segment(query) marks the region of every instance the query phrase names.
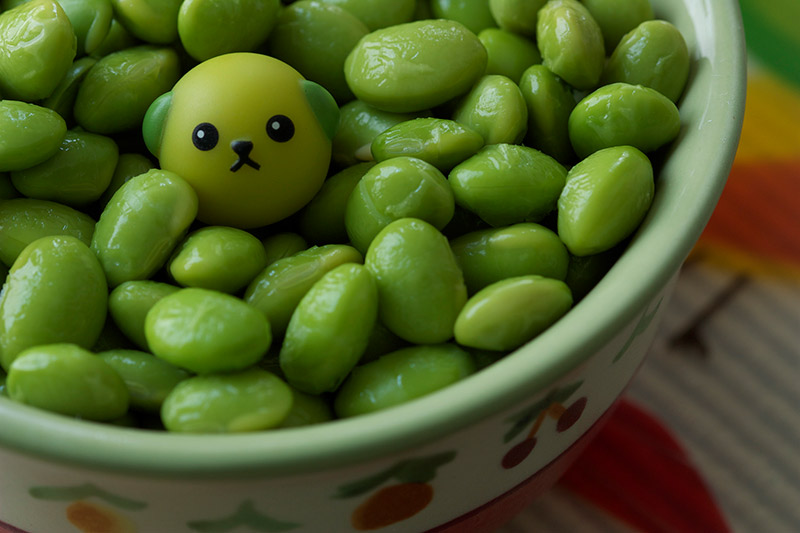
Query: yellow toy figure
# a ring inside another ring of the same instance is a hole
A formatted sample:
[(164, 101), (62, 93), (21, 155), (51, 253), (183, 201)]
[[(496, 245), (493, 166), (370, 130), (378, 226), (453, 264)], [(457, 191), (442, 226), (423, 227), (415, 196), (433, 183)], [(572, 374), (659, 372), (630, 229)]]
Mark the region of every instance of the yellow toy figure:
[(146, 146), (159, 160), (161, 168), (174, 172), (189, 182), (197, 193), (199, 200), (198, 219), (209, 224), (253, 228), (271, 224), (293, 214), (310, 201), (322, 185), (329, 167), (332, 139), (338, 124), (338, 108), (332, 96), (321, 86), (305, 79), (290, 66), (272, 57), (253, 53), (232, 53), (212, 58), (191, 69), (179, 80), (171, 91), (161, 96), (150, 107), (142, 125)]

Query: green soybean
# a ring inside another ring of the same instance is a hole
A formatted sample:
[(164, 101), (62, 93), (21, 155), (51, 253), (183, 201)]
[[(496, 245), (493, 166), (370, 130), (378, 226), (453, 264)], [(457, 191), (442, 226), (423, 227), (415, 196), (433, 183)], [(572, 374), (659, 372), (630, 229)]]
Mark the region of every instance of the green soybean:
[(95, 256), (83, 242), (72, 236), (49, 236), (38, 239), (27, 246), (17, 258), (10, 269), (0, 299), (0, 363), (6, 370), (21, 351), (32, 346), (54, 343), (73, 343), (88, 349), (95, 343), (106, 319), (107, 309), (107, 287), (104, 276)]
[(506, 227), (472, 232), (451, 241), (451, 247), (462, 270), (469, 293), (472, 294), (495, 282), (508, 278), (526, 275), (537, 275), (564, 281), (568, 270), (569, 256), (566, 248), (555, 232), (543, 226), (533, 223), (522, 223)]
[(166, 283), (149, 280), (126, 281), (111, 291), (108, 298), (108, 308), (110, 316), (121, 332), (131, 341), (140, 348), (144, 350), (149, 350), (145, 334), (145, 324), (147, 313), (161, 299), (178, 291), (179, 287)]
[(580, 90), (592, 89), (598, 84), (605, 62), (605, 51), (601, 29), (584, 5), (576, 0), (550, 0), (538, 11), (536, 38), (543, 60), (543, 64), (573, 87)]
[(124, 382), (128, 390), (130, 406), (141, 410), (157, 412), (168, 395), (177, 384), (190, 377), (189, 373), (158, 358), (149, 353), (133, 350), (118, 349), (100, 352), (97, 356), (114, 369)]
[(538, 222), (555, 209), (557, 201), (565, 182), (567, 171), (563, 166), (550, 156), (532, 148), (520, 145), (500, 144), (485, 147), (474, 156), (455, 167), (448, 176), (457, 204), (475, 214), (492, 226), (502, 226), (522, 222)]
[(529, 37), (534, 37), (536, 33), (536, 28), (538, 11), (546, 4), (547, 0), (488, 0), (488, 4), (490, 11), (498, 26), (504, 30)]
[(96, 222), (87, 215), (68, 206), (50, 201), (25, 198), (17, 198), (0, 203), (0, 262), (10, 266), (28, 244), (40, 238), (57, 235), (69, 235), (79, 239), (86, 245), (90, 245)]
[(74, 116), (79, 125), (89, 131), (104, 134), (118, 133), (140, 127), (146, 112), (152, 102), (160, 95), (170, 90), (180, 76), (178, 54), (171, 48), (142, 45), (112, 53), (102, 58), (89, 70), (79, 88), (74, 107)]
[(250, 283), (267, 265), (267, 254), (260, 240), (251, 234), (238, 228), (219, 226), (208, 226), (192, 232), (178, 247), (166, 266), (173, 279), (182, 286), (205, 288), (227, 293), (236, 293)]
[(12, 100), (0, 100), (0, 171), (14, 171), (28, 168), (40, 164), (56, 154), (66, 134), (67, 129), (65, 120), (54, 111), (38, 105)]
[(572, 255), (582, 256), (596, 254), (610, 249), (627, 237), (638, 227), (649, 209), (654, 193), (653, 170), (649, 158), (636, 148), (631, 146), (620, 146), (599, 150), (577, 164), (570, 170), (565, 187), (558, 201), (558, 234)]
[(683, 91), (689, 75), (690, 59), (686, 42), (678, 29), (668, 21), (653, 20), (644, 22), (624, 36), (609, 58), (602, 77), (603, 83), (623, 82), (634, 85), (642, 85), (657, 90), (672, 101), (677, 102)]
[(535, 43), (526, 37), (498, 28), (488, 28), (478, 33), (478, 38), (487, 50), (488, 60), (485, 74), (497, 74), (505, 76), (518, 83), (524, 71), (532, 65), (541, 63), (541, 56)]
[(402, 122), (388, 129), (376, 137), (371, 146), (372, 155), (376, 161), (383, 161), (394, 157), (405, 156), (421, 159), (443, 172), (449, 171), (452, 167), (476, 153), (485, 143), (481, 135), (469, 127), (452, 120), (428, 117)]
[(372, 31), (389, 26), (410, 22), (413, 18), (417, 2), (413, 0), (395, 0), (388, 2), (381, 0), (320, 0), (324, 3), (335, 5), (344, 9), (355, 16)]
[(355, 100), (341, 106), (340, 113), (339, 125), (332, 143), (332, 160), (338, 164), (347, 167), (362, 162), (372, 161), (371, 144), (378, 135), (396, 124), (421, 116), (419, 113), (415, 114), (395, 113), (379, 110), (359, 100)]
[(377, 319), (370, 335), (367, 345), (361, 358), (358, 364), (363, 364), (374, 360), (383, 355), (409, 346), (408, 342), (402, 339), (393, 333)]
[(94, 65), (98, 61), (94, 58), (86, 56), (76, 60), (66, 74), (62, 80), (49, 97), (42, 102), (43, 106), (53, 110), (63, 117), (65, 121), (73, 123), (73, 108), (79, 87), (88, 72)]
[(613, 51), (624, 35), (638, 26), (642, 22), (653, 19), (654, 15), (652, 7), (649, 0), (582, 0), (584, 5), (599, 25), (603, 36), (606, 53)]
[(192, 377), (178, 384), (165, 400), (161, 410), (161, 418), (168, 431), (187, 433), (232, 433), (258, 431), (278, 426), (286, 419), (292, 407), (293, 395), (289, 386), (275, 375), (260, 369), (254, 368), (241, 372), (222, 375)]
[(269, 321), (274, 337), (281, 337), (285, 332), (293, 312), (303, 297), (323, 275), (339, 265), (347, 263), (363, 263), (363, 256), (352, 246), (331, 244), (319, 247), (315, 246), (291, 256), (276, 261), (268, 266), (247, 287), (244, 297), (245, 301), (265, 315)]
[(390, 223), (374, 238), (366, 254), (365, 263), (377, 282), (379, 297), (379, 316), (384, 325), (397, 336), (410, 342), (422, 344), (432, 344), (446, 341), (452, 337), (454, 320), (466, 301), (467, 293), (462, 274), (447, 240), (434, 226), (422, 220), (411, 218), (405, 218)]
[(489, 285), (471, 297), (460, 313), (454, 328), (456, 341), (463, 346), (487, 350), (512, 350), (522, 345), (535, 337), (564, 315), (572, 307), (572, 297), (568, 286), (562, 281), (533, 275), (505, 279)]
[(74, 207), (85, 207), (99, 198), (110, 184), (118, 159), (119, 151), (115, 142), (109, 137), (81, 131), (68, 131), (55, 155), (39, 165), (27, 169), (11, 172), (11, 179), (17, 189), (28, 197), (54, 201)]
[(528, 120), (525, 144), (542, 151), (565, 165), (575, 157), (570, 141), (568, 127), (569, 117), (576, 104), (572, 91), (562, 80), (543, 65), (532, 65), (522, 75), (519, 86), (526, 103)]
[(4, 98), (33, 102), (47, 97), (53, 92), (69, 69), (76, 54), (77, 46), (75, 34), (69, 19), (58, 3), (52, 0), (32, 0), (0, 14), (0, 90)]
[(396, 406), (427, 395), (457, 382), (474, 373), (475, 365), (469, 354), (457, 346), (450, 344), (440, 344), (409, 347), (387, 354), (376, 360), (356, 368), (338, 391), (334, 401), (334, 410), (339, 417), (350, 417), (374, 412)]
[(345, 225), (353, 246), (363, 253), (378, 232), (391, 222), (403, 218), (411, 217), (427, 221), (438, 229), (443, 228), (452, 218), (455, 204), (452, 192), (444, 175), (433, 166), (419, 159), (408, 157), (396, 157), (382, 162), (369, 169), (356, 186), (347, 203), (345, 214)]
[(353, 100), (353, 94), (345, 80), (344, 69), (345, 58), (361, 39), (371, 31), (355, 16), (346, 10), (335, 5), (308, 0), (301, 0), (286, 7), (281, 13), (276, 26), (269, 39), (269, 49), (271, 55), (293, 66), (305, 77), (322, 85), (329, 90), (338, 102), (343, 103)]
[(182, 0), (111, 0), (115, 16), (130, 33), (139, 39), (154, 44), (169, 44), (174, 42), (178, 37), (177, 23), (178, 15)]
[(139, 153), (120, 153), (110, 183), (99, 199), (99, 203), (101, 207), (105, 206), (117, 190), (125, 183), (134, 177), (145, 173), (151, 169), (156, 168), (150, 159)]
[(527, 107), (521, 91), (514, 81), (504, 76), (498, 75), (487, 75), (480, 79), (464, 98), (460, 102), (453, 115), (454, 120), (465, 125), (480, 134), (487, 145), (504, 143), (513, 144), (521, 142), (527, 129)]
[(177, 19), (177, 28), (180, 41), (188, 54), (198, 61), (203, 61), (225, 53), (253, 51), (268, 38), (277, 21), (281, 5), (280, 0), (240, 0), (224, 2), (213, 0), (184, 0), (180, 6)]
[(280, 259), (291, 256), (308, 248), (307, 242), (301, 235), (291, 232), (283, 232), (274, 234), (262, 239), (262, 243), (266, 256), (266, 262), (265, 267)]
[(336, 390), (362, 356), (377, 318), (378, 297), (376, 285), (369, 271), (361, 264), (344, 264), (333, 269), (316, 282), (300, 302), (290, 320), (280, 352), (280, 366), (289, 384), (303, 392), (317, 394)]
[(569, 138), (576, 153), (581, 159), (598, 150), (614, 146), (631, 145), (645, 152), (651, 152), (676, 138), (680, 130), (680, 117), (678, 109), (671, 100), (656, 90), (644, 86), (621, 83), (614, 83), (600, 88), (588, 95), (578, 103), (571, 113), (568, 122)]
[(430, 0), (432, 12), (435, 18), (452, 20), (461, 23), (473, 33), (477, 34), (484, 29), (497, 26), (497, 25), (486, 0)]
[(115, 18), (113, 18), (106, 36), (97, 48), (92, 52), (91, 56), (96, 59), (101, 58), (109, 54), (131, 47), (141, 43)]
[(363, 38), (348, 56), (345, 62), (345, 76), (348, 84), (357, 97), (368, 104), (392, 112), (417, 112), (442, 104), (455, 97), (465, 93), (485, 71), (487, 60), (485, 48), (474, 34), (457, 22), (438, 19), (411, 22), (374, 31)]
[(59, 5), (63, 8), (71, 24), (77, 39), (77, 57), (93, 53), (100, 45), (108, 34), (113, 16), (113, 10), (109, 0), (58, 0)]
[(8, 395), (13, 400), (45, 410), (85, 419), (101, 421), (112, 420), (125, 414), (129, 404), (128, 391), (121, 377), (103, 360), (87, 350), (73, 344), (59, 343), (38, 346), (27, 349), (11, 364), (7, 380)]
[(300, 232), (307, 241), (316, 244), (332, 243), (336, 244), (348, 242), (349, 238), (347, 234), (345, 223), (345, 211), (348, 199), (363, 175), (375, 164), (371, 162), (362, 162), (345, 168), (327, 179), (318, 192), (300, 213), (298, 223)]
[(100, 216), (92, 240), (92, 247), (102, 264), (110, 286), (114, 287), (125, 281), (149, 278), (162, 267), (196, 216), (198, 203), (196, 194), (189, 184), (177, 175), (168, 171), (153, 169), (128, 181), (114, 194)]
[(332, 409), (326, 400), (319, 396), (308, 394), (292, 389), (293, 400), (291, 408), (279, 427), (284, 428), (305, 426), (329, 421), (333, 419), (333, 413)]
[(242, 370), (254, 364), (266, 354), (272, 339), (269, 323), (263, 314), (234, 296), (206, 289), (186, 288), (161, 298), (148, 312), (145, 321), (145, 335), (148, 347), (158, 357), (178, 367), (200, 374), (235, 371)]

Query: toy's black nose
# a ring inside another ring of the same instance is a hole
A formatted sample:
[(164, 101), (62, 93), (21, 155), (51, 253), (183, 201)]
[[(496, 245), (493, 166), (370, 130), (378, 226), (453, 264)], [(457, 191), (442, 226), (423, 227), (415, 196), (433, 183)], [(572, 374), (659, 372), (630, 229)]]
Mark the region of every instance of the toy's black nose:
[(231, 147), (238, 157), (237, 161), (231, 166), (230, 170), (234, 172), (238, 171), (245, 164), (257, 170), (260, 170), (260, 164), (252, 160), (249, 155), (253, 148), (253, 144), (251, 141), (243, 140), (236, 140), (231, 142)]

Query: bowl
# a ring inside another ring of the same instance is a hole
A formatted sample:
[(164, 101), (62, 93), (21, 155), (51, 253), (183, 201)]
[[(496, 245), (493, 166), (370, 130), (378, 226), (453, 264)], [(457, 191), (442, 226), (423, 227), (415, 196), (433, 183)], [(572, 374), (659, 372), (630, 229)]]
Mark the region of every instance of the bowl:
[(685, 36), (693, 61), (687, 89), (679, 103), (683, 127), (658, 172), (654, 205), (623, 255), (596, 287), (562, 319), (530, 343), (478, 373), (446, 389), (384, 412), (308, 427), (239, 435), (182, 435), (107, 426), (54, 415), (0, 398), (0, 499), (0, 530), (51, 533), (66, 531), (163, 532), (293, 531), (314, 532), (369, 530), (414, 532), (489, 531), (497, 528), (553, 483), (596, 433), (643, 362), (681, 266), (709, 218), (722, 191), (736, 151), (744, 109), (745, 53), (739, 6), (735, 0), (651, 0), (657, 16), (673, 22)]

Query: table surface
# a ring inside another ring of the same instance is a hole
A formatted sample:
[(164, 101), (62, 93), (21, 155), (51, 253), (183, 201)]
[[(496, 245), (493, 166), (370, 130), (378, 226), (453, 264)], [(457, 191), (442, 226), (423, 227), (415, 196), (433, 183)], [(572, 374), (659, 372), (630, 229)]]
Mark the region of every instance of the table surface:
[(730, 178), (713, 217), (683, 269), (652, 351), (611, 421), (554, 490), (547, 493), (499, 533), (676, 531), (797, 533), (800, 529), (800, 34), (795, 27), (800, 14), (799, 0), (741, 1), (748, 47), (748, 94), (742, 137)]

